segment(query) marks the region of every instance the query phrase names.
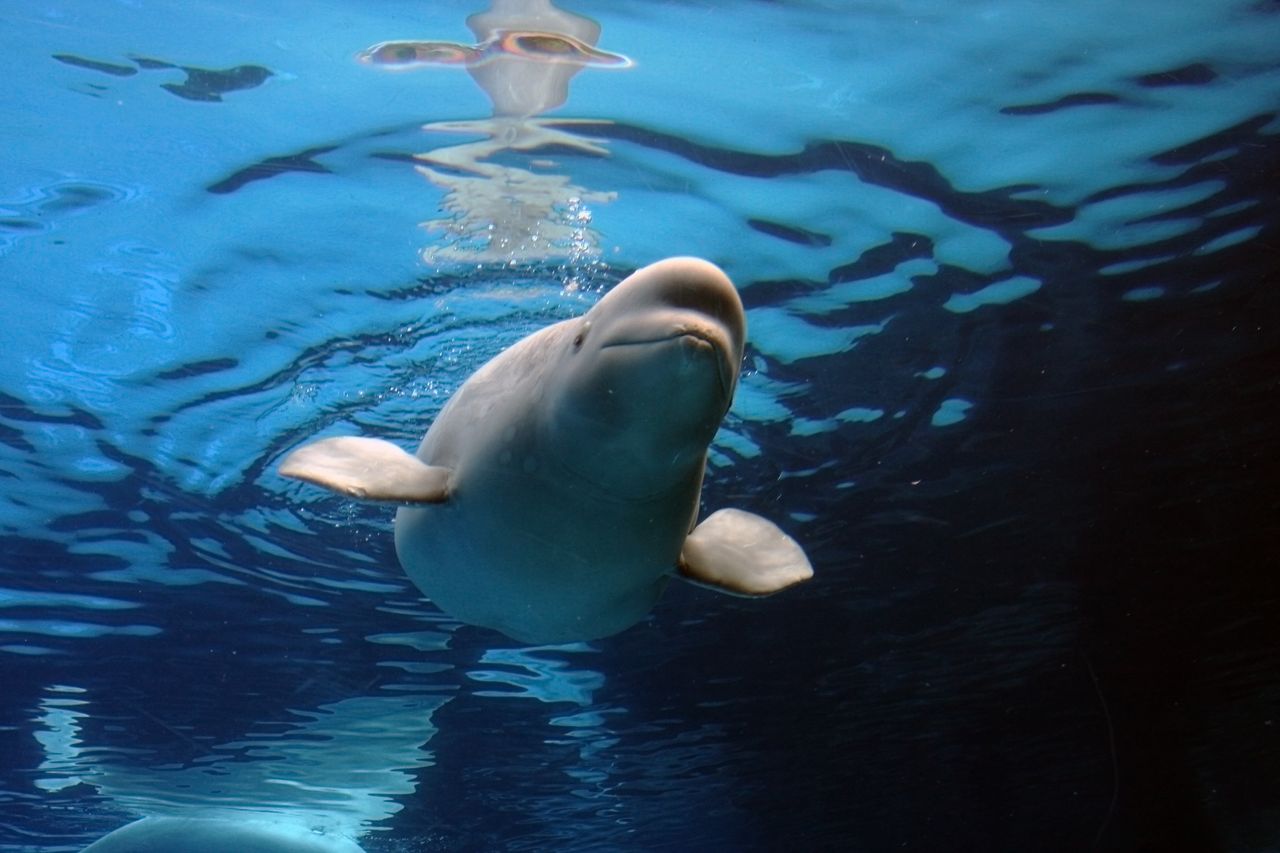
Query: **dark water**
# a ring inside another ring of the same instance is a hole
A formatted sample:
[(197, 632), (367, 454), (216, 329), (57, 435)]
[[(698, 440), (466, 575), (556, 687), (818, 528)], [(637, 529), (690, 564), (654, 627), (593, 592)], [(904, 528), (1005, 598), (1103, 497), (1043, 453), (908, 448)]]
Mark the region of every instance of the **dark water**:
[[(1280, 840), (1280, 165), (1280, 20), (1274, 3), (1073, 9), (1001, 1), (963, 10), (927, 3), (833, 9), (815, 4), (571, 6), (602, 23), (599, 48), (628, 55), (633, 68), (580, 67), (567, 106), (515, 122), (458, 67), (387, 73), (352, 58), (379, 40), (421, 38), (469, 43), (465, 5), (140, 7), (125, 2), (2, 8), (7, 163), (0, 167), (0, 275), (8, 355), (0, 377), (0, 851), (74, 851), (141, 815), (263, 817), (356, 838), (366, 850), (1276, 850)], [(815, 580), (768, 601), (746, 601), (675, 583), (641, 625), (599, 642), (534, 649), (452, 620), (420, 596), (395, 563), (389, 509), (342, 500), (279, 478), (279, 457), (311, 435), (367, 433), (411, 447), (457, 385), (503, 347), (551, 321), (579, 314), (634, 267), (680, 252), (707, 256), (732, 274), (748, 310), (749, 346), (739, 398), (712, 450), (704, 507), (738, 506), (773, 518), (806, 545)]]

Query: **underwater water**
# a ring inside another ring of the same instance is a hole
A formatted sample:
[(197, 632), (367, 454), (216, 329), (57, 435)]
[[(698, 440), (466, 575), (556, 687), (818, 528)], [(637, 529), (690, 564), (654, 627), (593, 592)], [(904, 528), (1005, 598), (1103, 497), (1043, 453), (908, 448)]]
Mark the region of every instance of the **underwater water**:
[[(463, 2), (8, 0), (0, 5), (0, 655), (0, 851), (76, 851), (139, 817), (179, 817), (295, 828), (320, 844), (354, 841), (367, 851), (1280, 850), (1280, 4), (1270, 0), (733, 2)], [(711, 259), (733, 277), (747, 311), (748, 345), (734, 405), (712, 444), (701, 503), (768, 516), (804, 545), (816, 577), (766, 600), (734, 598), (675, 581), (641, 624), (602, 640), (534, 648), (450, 618), (415, 589), (395, 560), (391, 507), (350, 500), (279, 476), (282, 456), (314, 435), (375, 435), (411, 449), (465, 377), (527, 333), (583, 312), (636, 267), (685, 253)]]

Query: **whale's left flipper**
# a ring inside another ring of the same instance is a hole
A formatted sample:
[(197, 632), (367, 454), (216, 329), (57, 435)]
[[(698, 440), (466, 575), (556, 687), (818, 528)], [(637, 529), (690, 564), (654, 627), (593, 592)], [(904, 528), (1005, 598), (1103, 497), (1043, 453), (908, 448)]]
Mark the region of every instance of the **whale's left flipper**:
[(310, 482), (358, 499), (412, 503), (440, 503), (448, 499), (450, 469), (426, 464), (392, 443), (378, 439), (359, 437), (337, 437), (322, 440), (303, 446), (286, 457), (279, 468), (283, 476)]
[(768, 595), (813, 577), (812, 566), (798, 543), (770, 521), (748, 512), (734, 509), (722, 509), (709, 516), (686, 537), (677, 567), (682, 576), (700, 585), (705, 585), (727, 593), (748, 596)]

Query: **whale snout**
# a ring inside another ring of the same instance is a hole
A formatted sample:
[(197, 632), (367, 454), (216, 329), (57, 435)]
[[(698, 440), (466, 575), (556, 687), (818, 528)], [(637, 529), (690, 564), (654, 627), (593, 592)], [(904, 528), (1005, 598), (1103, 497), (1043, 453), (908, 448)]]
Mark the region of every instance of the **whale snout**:
[(745, 313), (737, 290), (724, 272), (710, 262), (695, 258), (679, 257), (660, 261), (636, 273), (651, 288), (653, 300), (671, 310), (682, 311), (701, 316), (724, 329), (730, 348), (741, 349), (745, 336)]
[(745, 312), (735, 286), (715, 264), (696, 258), (677, 257), (664, 260), (638, 270), (607, 295), (590, 314), (602, 350), (679, 341), (690, 356), (707, 349), (714, 352), (720, 390), (727, 399), (733, 395), (743, 354), (746, 330)]

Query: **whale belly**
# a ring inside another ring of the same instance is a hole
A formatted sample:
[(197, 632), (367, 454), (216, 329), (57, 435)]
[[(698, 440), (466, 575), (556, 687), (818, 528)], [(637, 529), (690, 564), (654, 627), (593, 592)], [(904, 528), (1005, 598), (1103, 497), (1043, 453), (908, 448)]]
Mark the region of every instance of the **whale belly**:
[(447, 613), (464, 622), (492, 628), (525, 643), (557, 643), (592, 639), (616, 633), (640, 621), (658, 599), (677, 560), (692, 511), (691, 501), (673, 510), (669, 501), (619, 502), (548, 486), (542, 481), (498, 476), (481, 485), (464, 481), (452, 500), (444, 504), (399, 509), (395, 525), (396, 550), (404, 570), (423, 593)]

